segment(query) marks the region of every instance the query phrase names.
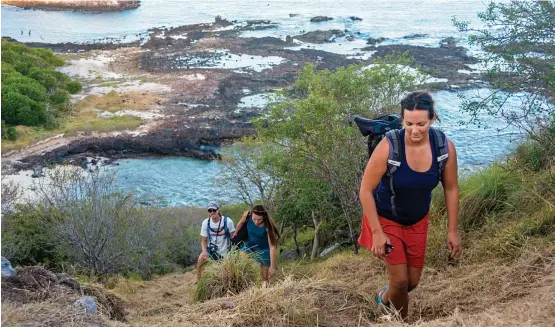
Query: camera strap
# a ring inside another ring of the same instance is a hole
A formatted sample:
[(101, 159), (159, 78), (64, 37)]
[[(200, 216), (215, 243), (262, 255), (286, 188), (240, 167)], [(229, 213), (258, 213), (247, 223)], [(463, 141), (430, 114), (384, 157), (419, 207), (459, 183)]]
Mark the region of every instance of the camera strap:
[(223, 219), (224, 220), (225, 220), (226, 216), (220, 217), (220, 221), (218, 222), (218, 226), (216, 230), (215, 230), (210, 226), (211, 222), (211, 218), (206, 218), (208, 219), (207, 224), (207, 232), (208, 236), (209, 244), (212, 244), (211, 239), (211, 232), (215, 233), (217, 237), (219, 234), (222, 230), (222, 229), (226, 229), (226, 227), (227, 221), (224, 221), (224, 227), (221, 227)]

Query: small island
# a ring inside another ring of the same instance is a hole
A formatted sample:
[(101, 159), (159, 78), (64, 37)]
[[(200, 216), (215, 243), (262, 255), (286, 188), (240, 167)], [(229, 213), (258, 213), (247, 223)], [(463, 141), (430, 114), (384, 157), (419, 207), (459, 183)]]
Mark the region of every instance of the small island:
[(65, 11), (88, 12), (111, 12), (120, 11), (139, 8), (140, 4), (139, 0), (128, 1), (124, 0), (3, 0), (0, 2), (4, 5), (9, 5), (27, 9), (34, 9), (54, 11)]

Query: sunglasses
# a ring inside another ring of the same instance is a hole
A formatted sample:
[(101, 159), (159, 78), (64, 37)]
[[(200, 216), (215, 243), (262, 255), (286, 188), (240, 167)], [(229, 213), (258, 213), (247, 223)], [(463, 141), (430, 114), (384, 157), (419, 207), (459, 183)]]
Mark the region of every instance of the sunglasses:
[(211, 213), (215, 212), (218, 210), (216, 209), (208, 209), (208, 212)]

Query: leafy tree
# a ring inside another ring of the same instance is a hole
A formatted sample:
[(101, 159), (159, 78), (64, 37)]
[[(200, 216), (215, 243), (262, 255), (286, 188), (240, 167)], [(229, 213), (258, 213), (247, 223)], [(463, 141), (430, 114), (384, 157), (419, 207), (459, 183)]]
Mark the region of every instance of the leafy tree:
[[(485, 97), (477, 99), (464, 99), (463, 108), (471, 114), (472, 121), (476, 121), (481, 112), (504, 119), (507, 123), (526, 130), (532, 138), (537, 139), (540, 131), (549, 123), (549, 116), (553, 116), (554, 108), (555, 83), (555, 6), (555, 1), (512, 1), (508, 3), (490, 2), (486, 10), (477, 15), (486, 25), (481, 29), (471, 29), (468, 22), (464, 22), (453, 19), (454, 24), (462, 31), (472, 31), (468, 43), (482, 48), (486, 53), (482, 60), (487, 70), (487, 78), (495, 90)], [(504, 105), (513, 92), (518, 92), (522, 103), (519, 110), (509, 110)]]

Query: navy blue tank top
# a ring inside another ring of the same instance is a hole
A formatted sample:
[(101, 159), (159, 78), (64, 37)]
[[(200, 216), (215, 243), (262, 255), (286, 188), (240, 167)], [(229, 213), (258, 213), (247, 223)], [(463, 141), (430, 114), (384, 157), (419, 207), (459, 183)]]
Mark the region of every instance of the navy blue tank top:
[(438, 170), (439, 168), (436, 160), (435, 141), (432, 134), (430, 134), (430, 144), (432, 152), (432, 164), (428, 171), (424, 172), (417, 172), (411, 169), (408, 164), (406, 159), (405, 144), (405, 131), (403, 128), (400, 132), (400, 140), (399, 144), (402, 148), (403, 155), (401, 159), (401, 164), (393, 175), (393, 185), (395, 192), (395, 198), (394, 200), (397, 216), (393, 215), (391, 207), (391, 198), (392, 194), (391, 190), (389, 177), (385, 174), (373, 194), (377, 209), (378, 215), (403, 225), (411, 225), (417, 223), (427, 215), (429, 211), (432, 197), (432, 190), (438, 185), (439, 181)]

